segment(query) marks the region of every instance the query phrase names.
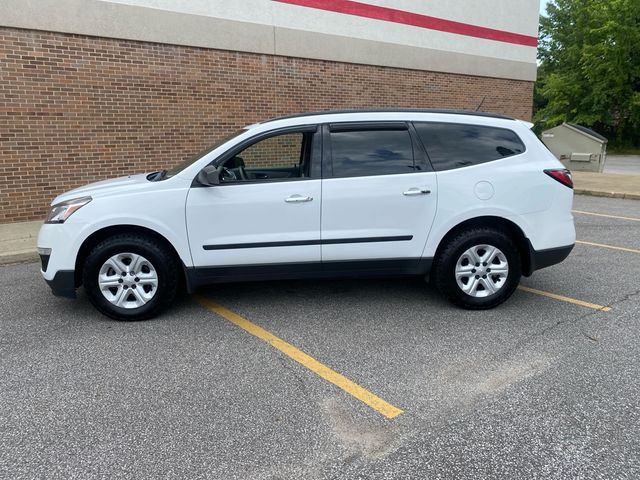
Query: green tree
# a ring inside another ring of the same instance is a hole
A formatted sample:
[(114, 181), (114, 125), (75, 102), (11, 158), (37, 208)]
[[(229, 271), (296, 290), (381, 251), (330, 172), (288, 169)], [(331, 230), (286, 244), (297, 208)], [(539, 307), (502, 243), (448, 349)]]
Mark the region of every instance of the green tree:
[(564, 121), (578, 123), (592, 127), (610, 137), (618, 145), (640, 145), (640, 0), (554, 0), (547, 5), (547, 17), (541, 17), (538, 57), (540, 63), (534, 98), (536, 112), (534, 118), (539, 129), (551, 127)]

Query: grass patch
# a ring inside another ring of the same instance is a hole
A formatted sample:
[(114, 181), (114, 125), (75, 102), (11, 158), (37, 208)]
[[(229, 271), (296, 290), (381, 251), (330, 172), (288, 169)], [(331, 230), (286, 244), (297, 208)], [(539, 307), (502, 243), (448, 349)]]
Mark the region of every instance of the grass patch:
[(640, 155), (640, 145), (638, 145), (634, 142), (628, 141), (613, 141), (608, 143), (607, 148), (607, 153), (613, 155)]
[(613, 147), (607, 149), (607, 154), (610, 155), (640, 155), (640, 147)]

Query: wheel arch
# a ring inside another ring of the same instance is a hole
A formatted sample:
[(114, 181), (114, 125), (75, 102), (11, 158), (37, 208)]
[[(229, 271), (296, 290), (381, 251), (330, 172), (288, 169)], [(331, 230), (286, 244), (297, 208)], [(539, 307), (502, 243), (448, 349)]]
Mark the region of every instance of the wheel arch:
[(470, 228), (485, 227), (495, 228), (506, 233), (512, 238), (515, 243), (520, 255), (522, 264), (522, 274), (525, 276), (530, 276), (532, 272), (532, 255), (530, 242), (520, 227), (515, 223), (507, 219), (497, 216), (488, 215), (471, 218), (463, 221), (454, 226), (444, 235), (438, 244), (434, 257), (437, 258), (442, 250), (449, 240), (459, 233)]
[(102, 241), (112, 236), (119, 234), (136, 233), (148, 236), (166, 246), (175, 258), (182, 266), (182, 280), (186, 283), (186, 268), (176, 248), (165, 236), (150, 228), (137, 225), (122, 224), (107, 226), (99, 229), (92, 233), (84, 240), (79, 249), (75, 262), (75, 286), (78, 287), (82, 284), (82, 273), (85, 261), (91, 250)]

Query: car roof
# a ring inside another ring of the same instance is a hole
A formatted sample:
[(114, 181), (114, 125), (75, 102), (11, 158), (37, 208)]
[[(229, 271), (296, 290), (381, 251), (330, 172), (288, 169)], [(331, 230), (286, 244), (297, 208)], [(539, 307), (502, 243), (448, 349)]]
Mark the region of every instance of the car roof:
[(316, 112), (310, 112), (273, 118), (245, 127), (249, 130), (265, 131), (287, 127), (312, 124), (342, 122), (367, 122), (440, 121), (452, 123), (465, 123), (483, 125), (499, 126), (509, 128), (520, 122), (514, 118), (492, 113), (463, 110), (433, 109), (351, 109), (349, 110), (331, 110)]
[(515, 120), (514, 118), (495, 113), (458, 109), (424, 109), (406, 108), (402, 109), (394, 108), (384, 108), (382, 109), (354, 109), (328, 110), (295, 114), (271, 118), (261, 123), (305, 117), (314, 116), (354, 114), (383, 113), (396, 113), (394, 114), (409, 113), (440, 114), (475, 116), (493, 118), (507, 120)]

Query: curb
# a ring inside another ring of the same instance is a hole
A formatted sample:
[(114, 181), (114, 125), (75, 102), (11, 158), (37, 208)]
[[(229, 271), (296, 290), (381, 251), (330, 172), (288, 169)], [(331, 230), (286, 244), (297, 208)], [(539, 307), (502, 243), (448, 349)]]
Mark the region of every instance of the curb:
[(617, 192), (600, 191), (598, 190), (579, 189), (574, 188), (574, 194), (581, 195), (614, 198), (625, 199), (640, 200), (640, 194), (625, 193)]
[(38, 254), (34, 251), (28, 250), (30, 251), (24, 251), (5, 253), (0, 254), (0, 265), (7, 265), (21, 263), (28, 263), (37, 262), (39, 258)]

